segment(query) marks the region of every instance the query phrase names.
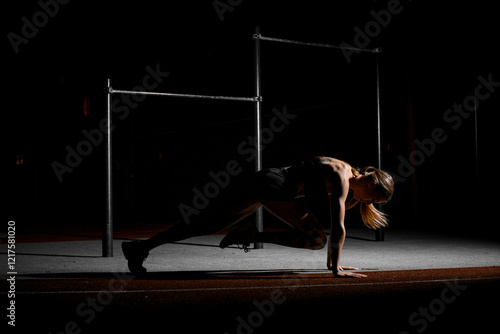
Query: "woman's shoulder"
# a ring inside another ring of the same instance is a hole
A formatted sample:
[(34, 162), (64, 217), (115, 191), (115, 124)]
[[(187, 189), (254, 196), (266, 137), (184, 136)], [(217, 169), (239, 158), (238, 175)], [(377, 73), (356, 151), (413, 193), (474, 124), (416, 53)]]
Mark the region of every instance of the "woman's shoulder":
[(334, 173), (339, 175), (340, 178), (347, 177), (350, 175), (352, 168), (347, 162), (337, 159), (329, 157), (317, 157), (318, 161), (328, 169), (333, 171)]
[(349, 188), (349, 179), (352, 174), (351, 170), (351, 166), (347, 163), (341, 160), (333, 158), (327, 157), (321, 157), (321, 163), (323, 167), (324, 173), (324, 177), (329, 193), (333, 196), (334, 194), (345, 199), (347, 195)]

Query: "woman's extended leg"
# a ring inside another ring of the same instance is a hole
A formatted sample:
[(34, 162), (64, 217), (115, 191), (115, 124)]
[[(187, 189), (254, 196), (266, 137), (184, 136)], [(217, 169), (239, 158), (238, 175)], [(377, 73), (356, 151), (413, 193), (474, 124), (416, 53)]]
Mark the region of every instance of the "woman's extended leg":
[(196, 236), (211, 234), (230, 226), (246, 217), (255, 211), (261, 205), (258, 201), (248, 198), (243, 191), (233, 193), (203, 210), (191, 220), (189, 224), (185, 222), (178, 222), (175, 226), (160, 233), (144, 241), (132, 242), (123, 242), (122, 247), (123, 252), (128, 262), (128, 266), (131, 272), (135, 274), (141, 274), (147, 271), (142, 265), (150, 250), (164, 244), (182, 240)]
[(164, 244), (182, 240), (196, 236), (207, 235), (218, 232), (234, 224), (255, 212), (260, 205), (259, 201), (242, 198), (237, 198), (221, 204), (215, 208), (211, 208), (200, 212), (198, 216), (193, 218), (189, 224), (185, 222), (178, 222), (175, 226), (156, 235), (144, 241), (143, 246), (148, 252), (157, 247)]

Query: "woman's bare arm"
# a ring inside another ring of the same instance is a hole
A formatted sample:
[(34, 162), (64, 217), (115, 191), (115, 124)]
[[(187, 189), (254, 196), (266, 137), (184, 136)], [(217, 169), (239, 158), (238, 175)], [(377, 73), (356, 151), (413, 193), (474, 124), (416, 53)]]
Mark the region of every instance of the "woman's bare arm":
[(330, 207), (331, 231), (328, 246), (329, 257), (328, 262), (329, 264), (331, 260), (331, 269), (334, 277), (355, 277), (357, 278), (366, 277), (366, 275), (343, 271), (343, 269), (340, 265), (340, 258), (345, 239), (346, 233), (344, 224), (345, 212), (345, 200), (346, 200), (349, 187), (349, 183), (346, 174), (332, 168), (329, 177), (331, 184)]

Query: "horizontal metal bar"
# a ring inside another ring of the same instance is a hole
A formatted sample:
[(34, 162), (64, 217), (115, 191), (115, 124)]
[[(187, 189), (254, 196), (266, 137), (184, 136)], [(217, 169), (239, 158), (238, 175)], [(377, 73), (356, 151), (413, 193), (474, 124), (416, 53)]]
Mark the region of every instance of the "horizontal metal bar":
[(120, 90), (116, 90), (109, 87), (109, 94), (127, 94), (148, 95), (165, 96), (190, 98), (209, 99), (224, 100), (243, 101), (256, 102), (261, 100), (261, 97), (241, 97), (219, 96), (202, 95), (192, 94), (165, 93), (155, 92), (140, 91)]
[(292, 44), (311, 46), (330, 48), (344, 50), (348, 50), (364, 52), (378, 53), (382, 52), (381, 48), (369, 49), (365, 49), (349, 47), (343, 47), (334, 45), (319, 43), (304, 42), (300, 41), (286, 39), (276, 38), (262, 36), (261, 34), (254, 34), (253, 37), (255, 39), (261, 39), (259, 40), (278, 42)]

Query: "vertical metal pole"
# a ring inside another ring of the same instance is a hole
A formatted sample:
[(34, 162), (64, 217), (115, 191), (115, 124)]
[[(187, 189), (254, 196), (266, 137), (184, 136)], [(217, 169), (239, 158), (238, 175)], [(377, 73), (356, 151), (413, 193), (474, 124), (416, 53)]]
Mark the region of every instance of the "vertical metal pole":
[(378, 169), (382, 169), (382, 153), (381, 132), (381, 120), (380, 97), (380, 88), (379, 65), (379, 54), (377, 54), (376, 57), (376, 83), (377, 105), (377, 161)]
[[(376, 55), (376, 87), (377, 93), (376, 91), (377, 97), (377, 163), (378, 169), (382, 169), (382, 151), (381, 128), (381, 118), (380, 95), (380, 84), (379, 61), (379, 52)], [(376, 230), (376, 241), (385, 241), (385, 233), (384, 228), (380, 228)]]
[[(475, 160), (476, 176), (475, 174), (476, 180), (476, 210), (480, 209), (479, 208), (478, 204), (479, 204), (479, 168), (479, 157), (478, 134), (478, 105), (477, 98), (473, 101), (475, 101), (474, 108), (474, 131), (475, 153)], [(477, 86), (476, 83), (476, 73), (475, 68), (474, 66), (473, 75), (474, 75), (473, 84), (474, 95), (472, 96), (475, 96), (475, 90)], [(477, 210), (477, 214), (479, 213)]]
[[(261, 112), (262, 102), (260, 98), (261, 96), (261, 73), (260, 50), (260, 39), (256, 38), (254, 39), (255, 73), (255, 96), (260, 97), (255, 103), (255, 120), (256, 142), (257, 155), (255, 168), (257, 172), (262, 169), (262, 156), (261, 133)], [(256, 213), (256, 226), (259, 232), (263, 232), (263, 210), (261, 206)], [(255, 243), (254, 246), (255, 249), (263, 249), (263, 243)], [(260, 34), (260, 28), (255, 26), (255, 34)]]
[(112, 128), (112, 113), (111, 96), (112, 92), (111, 83), (111, 79), (107, 79), (107, 122), (106, 129), (107, 127), (106, 138), (106, 209), (106, 221), (103, 230), (103, 236), (102, 240), (103, 244), (103, 257), (113, 257), (113, 209), (112, 186), (112, 136), (111, 132)]

